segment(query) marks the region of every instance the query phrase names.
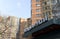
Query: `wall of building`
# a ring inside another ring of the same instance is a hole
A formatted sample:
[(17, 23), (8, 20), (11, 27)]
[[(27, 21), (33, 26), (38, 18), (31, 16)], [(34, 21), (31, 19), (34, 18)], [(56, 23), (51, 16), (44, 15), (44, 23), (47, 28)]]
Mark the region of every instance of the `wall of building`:
[(31, 26), (32, 22), (31, 18), (27, 18), (27, 20), (28, 26), (27, 24), (28, 27)]
[(18, 39), (26, 39), (23, 37), (24, 31), (24, 30), (27, 26), (27, 19), (21, 18), (20, 19), (20, 38)]
[[(32, 18), (32, 25), (35, 24), (37, 21), (40, 20), (40, 19), (45, 18), (49, 20), (53, 18), (53, 6), (58, 5), (56, 4), (58, 0), (31, 0), (31, 18)], [(56, 11), (56, 10), (55, 10)], [(56, 12), (55, 12), (56, 13)]]
[[(19, 25), (20, 23), (19, 27), (20, 27), (17, 35), (18, 37), (16, 38), (21, 39), (26, 39), (30, 38), (30, 36), (26, 38), (23, 37), (24, 31), (24, 29), (30, 26), (31, 24), (31, 19), (30, 18), (24, 19), (26, 18), (20, 18), (19, 21)], [(18, 36), (18, 34), (19, 34), (19, 35)]]
[(32, 25), (36, 23), (36, 22), (42, 18), (42, 9), (41, 0), (31, 0), (31, 15), (32, 21)]

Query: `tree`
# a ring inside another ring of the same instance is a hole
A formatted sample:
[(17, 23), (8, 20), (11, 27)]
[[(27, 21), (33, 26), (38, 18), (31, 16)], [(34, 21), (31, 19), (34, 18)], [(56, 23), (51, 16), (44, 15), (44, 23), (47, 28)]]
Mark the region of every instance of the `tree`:
[[(5, 18), (5, 19), (3, 18), (2, 21), (0, 22), (0, 36), (2, 37), (0, 39), (5, 39), (5, 35), (7, 35), (8, 34), (9, 36), (6, 39), (8, 38), (10, 38), (10, 34), (11, 32), (9, 32), (10, 31), (10, 26), (12, 25), (10, 24), (10, 18)], [(9, 33), (8, 32), (9, 32)]]

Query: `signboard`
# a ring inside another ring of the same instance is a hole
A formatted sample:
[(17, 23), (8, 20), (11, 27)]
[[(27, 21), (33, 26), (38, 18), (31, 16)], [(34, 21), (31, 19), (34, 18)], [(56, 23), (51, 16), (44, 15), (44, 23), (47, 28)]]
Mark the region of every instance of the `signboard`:
[(43, 23), (49, 19), (44, 18), (40, 20), (33, 25), (30, 26), (24, 29), (24, 32), (26, 32), (30, 30), (36, 26), (37, 26)]

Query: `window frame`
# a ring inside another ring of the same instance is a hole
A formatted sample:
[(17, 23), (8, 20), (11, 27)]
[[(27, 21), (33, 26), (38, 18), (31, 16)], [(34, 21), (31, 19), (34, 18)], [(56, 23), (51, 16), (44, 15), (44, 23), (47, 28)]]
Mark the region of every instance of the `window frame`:
[(40, 12), (41, 10), (40, 9), (36, 9), (36, 12)]
[(37, 7), (40, 7), (40, 4), (36, 4)]
[(40, 2), (40, 0), (36, 0), (36, 2)]

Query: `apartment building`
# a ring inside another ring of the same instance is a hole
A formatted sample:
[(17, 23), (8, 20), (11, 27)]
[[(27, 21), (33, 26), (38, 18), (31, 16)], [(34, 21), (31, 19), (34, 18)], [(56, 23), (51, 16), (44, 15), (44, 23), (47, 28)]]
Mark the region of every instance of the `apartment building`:
[(32, 21), (31, 18), (27, 18), (27, 23), (28, 23), (27, 27), (31, 26), (32, 22), (31, 24)]
[[(52, 4), (53, 0), (42, 0), (42, 5), (43, 17), (49, 20), (53, 18), (52, 15)], [(55, 1), (56, 0), (54, 0), (54, 1)]]
[(19, 21), (20, 23), (20, 35), (19, 39), (26, 39), (23, 37), (24, 31), (24, 30), (27, 26), (27, 19), (22, 18), (21, 17)]
[(32, 25), (34, 24), (41, 19), (42, 19), (42, 2), (41, 1), (43, 0), (31, 0), (31, 13)]
[(52, 11), (53, 13), (53, 17), (56, 18), (60, 18), (60, 0), (55, 0), (52, 7), (53, 7)]
[(32, 25), (35, 24), (35, 23), (43, 18), (48, 19), (49, 20), (53, 18), (58, 11), (60, 11), (58, 7), (58, 10), (57, 8), (60, 3), (59, 4), (60, 0), (31, 0), (31, 15), (32, 21)]
[(17, 35), (17, 39), (28, 39), (23, 37), (24, 31), (24, 29), (30, 26), (31, 24), (31, 18), (26, 18), (28, 19), (22, 18), (20, 18), (19, 21), (19, 27)]

